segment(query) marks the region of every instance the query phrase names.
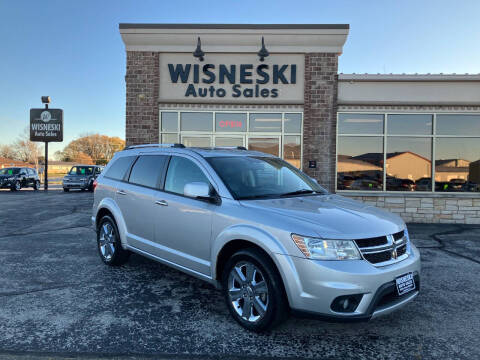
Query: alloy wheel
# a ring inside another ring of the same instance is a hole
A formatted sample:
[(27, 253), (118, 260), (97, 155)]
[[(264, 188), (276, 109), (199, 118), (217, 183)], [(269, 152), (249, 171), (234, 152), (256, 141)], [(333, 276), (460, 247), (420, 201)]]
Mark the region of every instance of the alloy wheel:
[(116, 237), (113, 226), (107, 222), (102, 225), (100, 230), (99, 241), (100, 252), (106, 261), (111, 261), (112, 258), (115, 252), (115, 243)]
[(231, 270), (228, 279), (228, 292), (230, 300), (234, 310), (240, 317), (249, 322), (256, 322), (260, 320), (265, 316), (269, 303), (268, 288), (264, 277), (260, 269), (250, 262), (243, 261), (236, 264)]

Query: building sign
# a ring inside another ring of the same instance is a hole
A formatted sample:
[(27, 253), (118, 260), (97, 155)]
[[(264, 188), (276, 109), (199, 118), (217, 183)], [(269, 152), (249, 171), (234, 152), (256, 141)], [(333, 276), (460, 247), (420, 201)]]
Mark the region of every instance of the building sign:
[(302, 104), (304, 97), (304, 56), (292, 54), (272, 54), (261, 63), (256, 54), (208, 54), (202, 63), (189, 54), (175, 54), (165, 53), (160, 55), (160, 88), (159, 93), (160, 101), (167, 102), (216, 103), (269, 103)]
[(63, 109), (49, 109), (41, 108), (39, 109), (30, 109), (30, 140), (40, 142), (63, 142)]

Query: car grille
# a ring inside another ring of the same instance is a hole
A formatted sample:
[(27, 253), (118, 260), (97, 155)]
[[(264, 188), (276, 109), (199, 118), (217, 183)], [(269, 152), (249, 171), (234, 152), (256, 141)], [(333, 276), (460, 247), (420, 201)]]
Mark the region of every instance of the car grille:
[(405, 235), (404, 231), (400, 231), (400, 232), (385, 236), (355, 240), (356, 243), (361, 252), (364, 259), (377, 266), (385, 266), (403, 260), (408, 257), (407, 248), (407, 238)]

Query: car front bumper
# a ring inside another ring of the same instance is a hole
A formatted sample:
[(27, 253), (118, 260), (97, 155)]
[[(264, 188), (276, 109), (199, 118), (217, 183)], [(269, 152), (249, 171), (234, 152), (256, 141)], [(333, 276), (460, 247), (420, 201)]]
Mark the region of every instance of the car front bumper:
[[(365, 260), (335, 261), (325, 261), (313, 260), (292, 256), (275, 254), (276, 260), (281, 271), (290, 305), (294, 313), (310, 315), (339, 320), (366, 320), (390, 313), (403, 306), (414, 299), (419, 294), (421, 268), (419, 251), (412, 245), (409, 257), (400, 262), (382, 267), (376, 267)], [(338, 312), (331, 309), (332, 304), (338, 296), (362, 295), (359, 304), (353, 312)], [(396, 295), (396, 289), (395, 278), (411, 272), (414, 276), (416, 289), (401, 296)]]
[(62, 184), (63, 188), (72, 189), (84, 189), (88, 188), (88, 183), (82, 182), (63, 182)]

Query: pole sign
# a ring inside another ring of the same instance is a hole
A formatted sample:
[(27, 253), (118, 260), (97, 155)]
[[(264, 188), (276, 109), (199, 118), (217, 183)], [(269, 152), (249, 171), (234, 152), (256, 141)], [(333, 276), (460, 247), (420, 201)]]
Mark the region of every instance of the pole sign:
[(36, 109), (30, 109), (30, 140), (36, 142), (63, 142), (63, 109), (54, 109), (38, 108)]

